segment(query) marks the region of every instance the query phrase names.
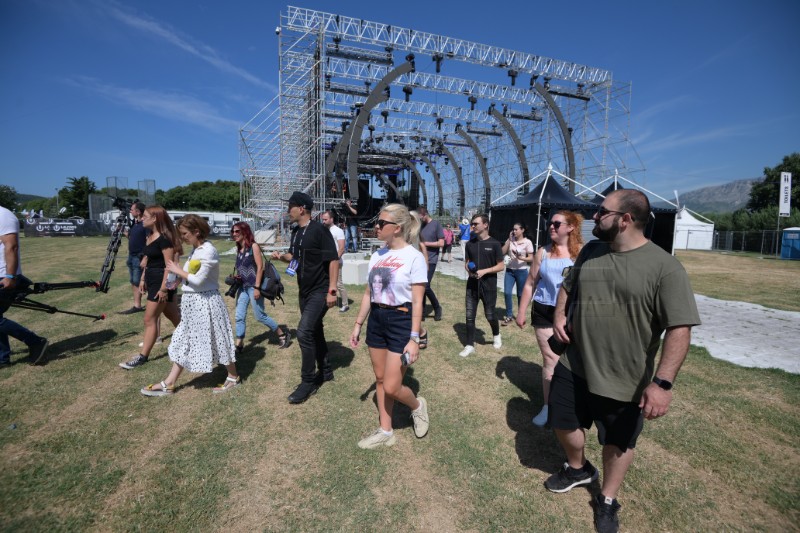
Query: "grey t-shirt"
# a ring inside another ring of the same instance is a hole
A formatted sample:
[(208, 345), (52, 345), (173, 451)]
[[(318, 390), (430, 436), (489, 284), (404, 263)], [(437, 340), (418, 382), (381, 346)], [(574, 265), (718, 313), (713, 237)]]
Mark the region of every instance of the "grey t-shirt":
[(664, 330), (669, 327), (700, 325), (700, 319), (687, 273), (678, 260), (650, 241), (636, 249), (625, 252), (613, 252), (607, 243), (592, 241), (584, 247), (562, 286), (571, 296), (577, 288), (577, 299), (572, 320), (574, 341), (560, 359), (572, 372), (586, 379), (590, 391), (595, 394), (621, 401), (638, 402), (644, 389), (650, 383), (654, 372), (655, 359)]
[[(420, 241), (425, 242), (430, 242), (437, 241), (444, 238), (444, 233), (441, 225), (437, 220), (433, 220), (426, 224), (420, 231)], [(438, 263), (440, 248), (438, 247), (428, 247), (427, 250), (429, 264), (434, 264)]]

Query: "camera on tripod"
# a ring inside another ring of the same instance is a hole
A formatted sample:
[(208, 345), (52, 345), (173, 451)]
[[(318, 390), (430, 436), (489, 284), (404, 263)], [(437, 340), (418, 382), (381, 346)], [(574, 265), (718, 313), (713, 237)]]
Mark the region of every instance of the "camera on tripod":
[(238, 275), (229, 275), (224, 280), (225, 284), (230, 286), (228, 290), (224, 294), (233, 298), (236, 298), (243, 285), (242, 277)]

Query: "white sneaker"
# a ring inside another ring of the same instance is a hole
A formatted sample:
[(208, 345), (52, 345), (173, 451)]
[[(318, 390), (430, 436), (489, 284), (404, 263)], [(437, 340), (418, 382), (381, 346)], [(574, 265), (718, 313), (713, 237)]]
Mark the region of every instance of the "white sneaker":
[(374, 449), (383, 446), (389, 447), (395, 444), (396, 440), (394, 433), (387, 435), (380, 428), (358, 442), (358, 447), (362, 449)]
[(349, 311), (349, 305), (343, 305), (339, 310), (339, 312), (344, 313), (348, 311)]
[[(154, 344), (162, 344), (163, 342), (163, 341), (162, 337), (157, 337), (157, 338)], [(143, 341), (138, 344), (139, 347), (143, 347), (144, 346), (144, 342)]]
[(540, 411), (532, 420), (532, 424), (538, 427), (543, 427), (546, 425), (548, 418), (548, 405), (544, 405)]
[(413, 420), (414, 431), (417, 438), (422, 438), (428, 433), (429, 425), (429, 419), (426, 400), (423, 397), (419, 396), (417, 398), (420, 404), (417, 410), (412, 411), (411, 415)]
[(493, 337), (493, 345), (494, 349), (499, 349), (503, 346), (502, 345), (501, 335), (497, 335)]
[(475, 352), (475, 350), (474, 346), (470, 345), (466, 345), (463, 349), (459, 354), (459, 356), (463, 357), (467, 357), (470, 355)]

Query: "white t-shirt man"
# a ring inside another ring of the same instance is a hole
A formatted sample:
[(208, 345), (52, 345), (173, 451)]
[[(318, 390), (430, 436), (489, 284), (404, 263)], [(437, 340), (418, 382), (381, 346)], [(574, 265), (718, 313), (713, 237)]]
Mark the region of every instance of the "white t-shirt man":
[(427, 265), (425, 258), (419, 250), (410, 244), (401, 249), (395, 250), (384, 247), (372, 254), (369, 264), (368, 283), (370, 287), (371, 302), (389, 305), (400, 305), (412, 301), (412, 284), (427, 283)]
[[(19, 221), (13, 213), (0, 205), (0, 235), (19, 234)], [(5, 276), (6, 274), (5, 246), (0, 239), (0, 277)], [(13, 273), (14, 275), (18, 275), (22, 274), (21, 265), (19, 258), (19, 247), (17, 253), (17, 272)]]
[(341, 255), (344, 249), (345, 236), (343, 230), (334, 224), (335, 225), (331, 225), (329, 229), (336, 245), (337, 251), (339, 255), (339, 262), (342, 266), (343, 262)]

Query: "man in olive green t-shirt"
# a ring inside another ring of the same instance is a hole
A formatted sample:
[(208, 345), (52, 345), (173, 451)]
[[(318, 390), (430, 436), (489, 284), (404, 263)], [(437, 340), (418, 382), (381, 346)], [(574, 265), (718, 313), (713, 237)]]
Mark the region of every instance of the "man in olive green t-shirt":
[[(564, 492), (597, 479), (598, 471), (584, 456), (585, 435), (583, 429), (595, 424), (603, 451), (603, 478), (601, 490), (594, 503), (594, 523), (599, 532), (618, 531), (616, 496), (634, 456), (634, 448), (645, 419), (655, 419), (667, 413), (672, 397), (672, 384), (688, 351), (692, 326), (701, 324), (686, 270), (675, 258), (648, 240), (643, 234), (650, 215), (649, 200), (640, 191), (618, 190), (608, 195), (594, 216), (595, 226), (593, 233), (599, 240), (588, 243), (581, 252), (574, 267), (565, 277), (556, 307), (554, 329), (555, 338), (568, 345), (555, 370), (549, 400), (549, 421), (567, 455), (567, 463), (544, 483), (552, 492)], [(660, 360), (655, 362), (662, 335), (666, 330)]]

